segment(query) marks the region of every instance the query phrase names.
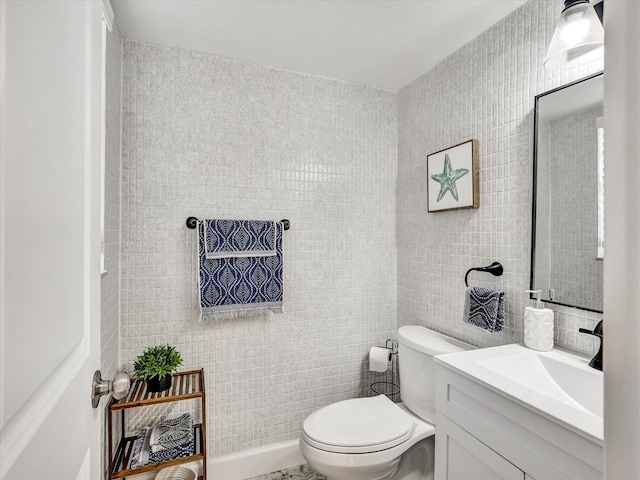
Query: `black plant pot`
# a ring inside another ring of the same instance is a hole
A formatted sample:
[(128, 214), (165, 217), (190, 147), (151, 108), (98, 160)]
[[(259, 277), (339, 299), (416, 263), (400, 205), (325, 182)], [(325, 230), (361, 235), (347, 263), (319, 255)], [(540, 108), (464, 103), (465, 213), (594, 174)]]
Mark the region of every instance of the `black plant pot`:
[(150, 392), (161, 392), (167, 390), (171, 387), (172, 381), (172, 374), (168, 374), (160, 377), (156, 376), (147, 379), (147, 390)]

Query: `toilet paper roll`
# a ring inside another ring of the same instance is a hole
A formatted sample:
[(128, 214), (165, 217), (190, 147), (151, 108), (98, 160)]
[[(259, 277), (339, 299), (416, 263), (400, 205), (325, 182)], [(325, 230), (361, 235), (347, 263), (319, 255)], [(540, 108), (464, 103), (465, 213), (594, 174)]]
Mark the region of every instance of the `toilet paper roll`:
[(391, 353), (391, 350), (387, 348), (373, 346), (370, 350), (369, 355), (369, 370), (377, 372), (384, 372), (387, 370), (390, 357)]

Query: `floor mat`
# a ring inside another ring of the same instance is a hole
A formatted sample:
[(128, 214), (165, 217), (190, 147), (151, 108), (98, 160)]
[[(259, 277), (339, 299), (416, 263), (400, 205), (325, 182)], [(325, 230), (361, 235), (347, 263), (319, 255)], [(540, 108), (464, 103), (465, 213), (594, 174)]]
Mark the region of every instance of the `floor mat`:
[(307, 464), (280, 471), (247, 479), (248, 480), (326, 480), (326, 476), (318, 473), (311, 468)]

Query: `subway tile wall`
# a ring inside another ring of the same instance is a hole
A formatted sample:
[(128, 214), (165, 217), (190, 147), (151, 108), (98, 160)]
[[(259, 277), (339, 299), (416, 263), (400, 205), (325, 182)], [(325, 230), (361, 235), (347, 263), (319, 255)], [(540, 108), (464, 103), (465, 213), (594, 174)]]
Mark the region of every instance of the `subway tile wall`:
[[(218, 456), (298, 438), (302, 420), (314, 409), (338, 400), (365, 395), (374, 377), (366, 372), (368, 348), (394, 336), (396, 321), (396, 248), (397, 94), (369, 87), (274, 69), (198, 53), (124, 40), (123, 51), (122, 230), (122, 298), (121, 361), (128, 369), (146, 346), (167, 343), (175, 345), (185, 358), (184, 369), (204, 367), (206, 376), (209, 455)], [(189, 215), (206, 218), (290, 219), (292, 228), (284, 236), (284, 314), (244, 319), (200, 322), (197, 304), (195, 232), (184, 227)]]
[[(529, 300), (524, 291), (529, 285), (532, 185), (533, 111), (535, 95), (602, 70), (602, 61), (585, 63), (561, 72), (544, 70), (542, 62), (563, 3), (555, 0), (531, 0), (410, 84), (399, 92), (398, 207), (398, 325), (421, 324), (481, 346), (487, 346), (523, 341), (523, 311)], [(426, 155), (472, 138), (479, 139), (480, 167), (480, 208), (427, 214), (426, 179)], [(470, 284), (505, 290), (506, 296), (506, 326), (501, 333), (489, 333), (461, 321), (465, 290), (464, 275), (468, 268), (487, 265), (494, 261), (500, 261), (506, 270), (502, 278), (475, 272), (470, 275)], [(555, 307), (556, 323), (555, 339), (558, 345), (589, 353), (594, 352), (595, 344), (589, 336), (577, 334), (578, 327), (593, 328), (600, 315), (573, 308)]]

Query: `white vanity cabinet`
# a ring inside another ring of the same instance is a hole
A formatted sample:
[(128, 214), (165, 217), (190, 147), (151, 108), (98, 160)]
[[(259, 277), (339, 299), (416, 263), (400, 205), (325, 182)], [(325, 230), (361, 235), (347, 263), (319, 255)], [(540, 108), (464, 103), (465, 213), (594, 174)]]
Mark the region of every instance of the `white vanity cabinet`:
[(510, 462), (441, 414), (436, 414), (437, 429), (435, 475), (436, 480), (440, 479), (455, 480), (481, 479), (504, 480), (525, 480), (525, 473)]
[(435, 480), (492, 480), (501, 479), (516, 480), (603, 480), (603, 454), (602, 445), (533, 409), (441, 361), (436, 358), (436, 425)]

